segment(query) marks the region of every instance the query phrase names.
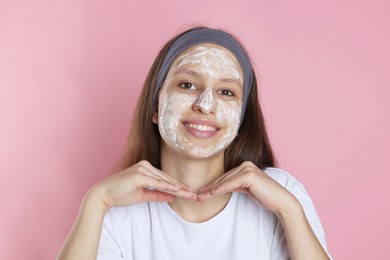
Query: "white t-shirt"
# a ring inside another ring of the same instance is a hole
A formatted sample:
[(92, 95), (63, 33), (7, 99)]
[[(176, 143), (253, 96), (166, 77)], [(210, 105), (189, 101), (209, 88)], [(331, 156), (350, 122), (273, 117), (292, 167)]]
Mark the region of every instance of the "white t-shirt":
[[(237, 259), (241, 260), (289, 259), (289, 254), (283, 228), (277, 217), (273, 213), (253, 202), (246, 194), (234, 192), (225, 208), (216, 216), (203, 223), (192, 223), (184, 220), (165, 202), (154, 202), (142, 203), (126, 207), (115, 207), (110, 209), (104, 219), (97, 259), (102, 260), (130, 259), (135, 260), (196, 260)], [(293, 177), (284, 171), (276, 168), (268, 168), (263, 171), (296, 196), (302, 205), (308, 220), (314, 232), (326, 251), (327, 249), (324, 232), (312, 201), (303, 186)]]

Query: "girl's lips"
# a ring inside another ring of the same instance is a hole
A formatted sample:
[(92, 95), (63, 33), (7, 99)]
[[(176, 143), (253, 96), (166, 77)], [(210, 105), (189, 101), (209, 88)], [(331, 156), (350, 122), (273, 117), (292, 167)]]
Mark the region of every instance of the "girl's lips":
[(214, 136), (218, 133), (219, 129), (214, 123), (208, 121), (193, 120), (189, 121), (183, 122), (183, 124), (186, 130), (193, 136), (197, 138), (203, 139), (207, 139), (212, 137)]

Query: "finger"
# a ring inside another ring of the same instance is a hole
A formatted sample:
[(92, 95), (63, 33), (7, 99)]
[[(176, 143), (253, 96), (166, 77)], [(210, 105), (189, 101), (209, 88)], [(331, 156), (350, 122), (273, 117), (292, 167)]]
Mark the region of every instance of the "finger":
[(243, 182), (242, 182), (241, 178), (237, 178), (230, 180), (223, 183), (219, 186), (209, 191), (212, 196), (219, 196), (228, 192), (231, 192), (235, 190), (240, 189), (247, 188), (242, 186)]
[(248, 190), (248, 188), (240, 188), (242, 187), (238, 188), (234, 190), (231, 191), (236, 192), (238, 192), (248, 194), (250, 194)]
[(197, 200), (197, 196), (198, 197), (195, 193), (185, 190), (180, 186), (171, 183), (164, 180), (158, 179), (158, 177), (152, 177), (145, 175), (144, 174), (143, 179), (144, 177), (144, 182), (142, 188), (144, 188), (150, 190), (158, 190), (173, 195), (191, 200)]
[(177, 185), (155, 177), (154, 176), (142, 175), (142, 180), (138, 188), (142, 188), (152, 190), (158, 190), (169, 193), (174, 193), (182, 189), (182, 187)]
[(194, 201), (198, 201), (198, 195), (192, 192), (185, 190), (182, 189), (180, 190), (174, 194), (178, 197), (179, 197), (190, 200)]
[(192, 192), (194, 192), (194, 190), (182, 183), (181, 183), (173, 178), (162, 171), (156, 168), (149, 164), (150, 165), (144, 165), (145, 167), (144, 166), (145, 171), (143, 173), (147, 174), (149, 176), (153, 177), (157, 176), (161, 179), (171, 183), (178, 186), (182, 187), (182, 188)]
[(249, 172), (254, 170), (258, 170), (257, 166), (250, 162), (246, 161), (247, 162), (244, 162), (240, 165), (238, 167), (234, 168), (227, 172), (222, 176), (212, 183), (205, 188), (201, 190), (202, 194), (210, 191), (221, 185), (221, 183), (225, 182), (231, 180), (229, 179), (237, 178), (240, 176), (244, 175)]
[(198, 197), (200, 202), (201, 201), (205, 201), (213, 197), (221, 196), (222, 195), (229, 192), (235, 192), (233, 191), (242, 192), (246, 192), (247, 194), (247, 188), (243, 186), (243, 182), (242, 178), (238, 177), (236, 177), (224, 181), (214, 188), (211, 188), (209, 191), (199, 195)]
[(200, 190), (200, 192), (201, 194), (206, 193), (220, 185), (224, 182), (232, 178), (234, 178), (239, 174), (241, 170), (240, 167), (239, 167), (232, 169), (225, 173), (220, 177), (205, 187)]
[(168, 180), (177, 185), (181, 186), (182, 188), (192, 192), (194, 192), (194, 190), (190, 187), (185, 184), (180, 182), (164, 172), (157, 169), (156, 168), (156, 173), (163, 178)]
[(170, 194), (156, 190), (146, 190), (146, 188), (142, 194), (141, 202), (169, 202), (173, 201), (176, 197), (175, 195)]
[(209, 191), (212, 187), (218, 185), (218, 183), (222, 182), (229, 177), (229, 176), (231, 172), (231, 171), (225, 173), (209, 184), (201, 189), (200, 188), (200, 193), (205, 193)]

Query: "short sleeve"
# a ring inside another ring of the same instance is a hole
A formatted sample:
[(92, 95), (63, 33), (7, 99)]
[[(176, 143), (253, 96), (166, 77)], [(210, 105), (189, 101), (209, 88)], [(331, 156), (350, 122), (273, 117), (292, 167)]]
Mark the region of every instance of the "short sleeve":
[(307, 219), (314, 233), (324, 249), (327, 253), (330, 258), (332, 259), (328, 252), (325, 235), (323, 228), (313, 202), (310, 197), (308, 193), (302, 184), (292, 176), (288, 173), (280, 169), (274, 168), (265, 168), (264, 172), (284, 187), (289, 191), (295, 196), (302, 206), (305, 213)]
[(122, 254), (120, 249), (114, 238), (112, 223), (111, 217), (109, 212), (107, 212), (104, 218), (103, 223), (101, 235), (98, 249), (97, 260), (123, 260)]

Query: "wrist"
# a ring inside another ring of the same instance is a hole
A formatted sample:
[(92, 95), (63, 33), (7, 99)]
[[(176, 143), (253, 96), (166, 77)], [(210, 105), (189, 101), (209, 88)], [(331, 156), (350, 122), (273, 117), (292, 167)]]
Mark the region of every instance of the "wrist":
[(288, 219), (290, 219), (294, 217), (300, 217), (304, 212), (302, 205), (299, 202), (294, 196), (293, 199), (288, 203), (286, 203), (286, 205), (278, 209), (275, 213), (282, 222), (284, 222)]
[(103, 214), (103, 215), (108, 211), (110, 207), (105, 203), (103, 198), (102, 193), (98, 188), (94, 186), (84, 195), (82, 202), (83, 207), (93, 210), (95, 212), (99, 212)]

